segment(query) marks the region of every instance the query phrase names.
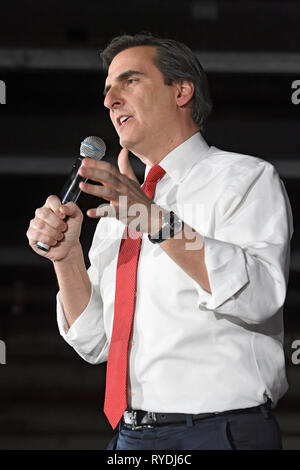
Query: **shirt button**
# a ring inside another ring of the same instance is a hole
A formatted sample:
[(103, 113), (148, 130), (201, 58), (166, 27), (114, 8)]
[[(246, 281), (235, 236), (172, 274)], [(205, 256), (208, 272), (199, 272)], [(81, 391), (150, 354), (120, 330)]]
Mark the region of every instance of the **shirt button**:
[(135, 341), (133, 340), (131, 340), (130, 343), (131, 346), (134, 346), (135, 345)]

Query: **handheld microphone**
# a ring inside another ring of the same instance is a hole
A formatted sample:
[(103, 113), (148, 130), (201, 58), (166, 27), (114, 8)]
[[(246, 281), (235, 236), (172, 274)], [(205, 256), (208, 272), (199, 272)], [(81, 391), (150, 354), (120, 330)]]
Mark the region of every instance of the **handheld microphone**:
[[(106, 150), (106, 146), (103, 140), (96, 136), (91, 136), (86, 138), (85, 138), (80, 147), (80, 156), (76, 159), (74, 163), (71, 171), (66, 182), (63, 187), (60, 194), (62, 203), (65, 204), (68, 202), (76, 202), (81, 192), (79, 185), (80, 182), (87, 182), (89, 178), (84, 178), (79, 175), (78, 171), (82, 163), (83, 158), (92, 158), (100, 160), (104, 157)], [(44, 251), (49, 251), (50, 246), (41, 242), (37, 242), (38, 248)]]

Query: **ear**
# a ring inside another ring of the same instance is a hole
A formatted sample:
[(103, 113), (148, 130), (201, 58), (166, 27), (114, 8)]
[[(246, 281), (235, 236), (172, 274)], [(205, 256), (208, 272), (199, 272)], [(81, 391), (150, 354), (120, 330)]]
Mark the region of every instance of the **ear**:
[(181, 107), (187, 104), (192, 98), (194, 94), (194, 83), (186, 80), (180, 80), (180, 81), (176, 83), (176, 101), (178, 106)]

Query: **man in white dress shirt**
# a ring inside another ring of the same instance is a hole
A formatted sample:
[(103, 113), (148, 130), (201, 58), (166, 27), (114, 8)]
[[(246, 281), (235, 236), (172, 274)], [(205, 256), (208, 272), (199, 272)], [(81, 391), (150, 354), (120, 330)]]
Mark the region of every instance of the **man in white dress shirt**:
[[(107, 361), (113, 330), (117, 266), (121, 240), (126, 226), (136, 228), (142, 237), (137, 270), (134, 315), (128, 354), (127, 407), (119, 422), (116, 435), (109, 448), (130, 449), (281, 449), (280, 431), (271, 410), (287, 389), (283, 348), (283, 312), (289, 269), (289, 245), (293, 230), (290, 206), (284, 187), (274, 167), (263, 159), (224, 151), (208, 145), (201, 134), (211, 106), (205, 74), (198, 61), (187, 46), (175, 41), (156, 38), (149, 35), (116, 37), (102, 54), (107, 71), (104, 105), (108, 108), (122, 148), (118, 158), (118, 169), (107, 162), (85, 159), (80, 174), (102, 185), (80, 184), (83, 191), (107, 200), (109, 205), (88, 210), (88, 217), (100, 217), (90, 251), (90, 268), (86, 269), (79, 239), (83, 214), (75, 203), (62, 204), (57, 196), (50, 196), (31, 221), (27, 234), (31, 246), (39, 255), (49, 258), (53, 263), (60, 289), (58, 296), (58, 324), (61, 335), (88, 362), (95, 364)], [(152, 166), (159, 165), (165, 174), (156, 184), (154, 198), (148, 197), (140, 187), (128, 159), (128, 149), (146, 165), (145, 180)], [(50, 245), (48, 252), (38, 250), (37, 241)], [(136, 207), (142, 209), (138, 218)]]

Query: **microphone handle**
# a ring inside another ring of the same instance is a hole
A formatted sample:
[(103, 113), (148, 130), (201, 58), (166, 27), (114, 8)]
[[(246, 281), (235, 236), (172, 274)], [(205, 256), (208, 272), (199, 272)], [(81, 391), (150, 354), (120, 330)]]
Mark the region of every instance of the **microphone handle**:
[[(79, 185), (80, 182), (87, 182), (89, 178), (84, 178), (79, 175), (78, 171), (81, 165), (83, 157), (79, 157), (74, 161), (73, 167), (67, 180), (61, 191), (62, 196), (61, 197), (63, 205), (70, 201), (76, 203), (77, 200), (81, 192)], [(41, 251), (49, 252), (50, 246), (46, 244), (41, 242), (37, 242), (37, 246)], [(67, 221), (67, 217), (63, 220)]]

